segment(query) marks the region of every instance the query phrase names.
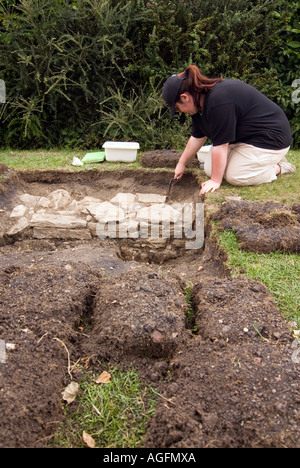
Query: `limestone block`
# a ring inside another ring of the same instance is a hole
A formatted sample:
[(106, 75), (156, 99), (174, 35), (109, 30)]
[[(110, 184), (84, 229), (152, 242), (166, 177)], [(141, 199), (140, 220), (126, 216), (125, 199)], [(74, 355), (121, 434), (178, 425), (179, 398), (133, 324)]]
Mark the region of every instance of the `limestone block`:
[(50, 239), (73, 240), (90, 240), (92, 237), (90, 231), (86, 229), (73, 229), (51, 228), (39, 228), (35, 227), (33, 230), (33, 238), (38, 239)]
[(50, 207), (51, 204), (51, 200), (49, 198), (45, 197), (40, 197), (37, 203), (37, 206), (42, 208), (46, 208)]
[(40, 213), (35, 213), (32, 217), (30, 221), (30, 225), (34, 227), (49, 228), (53, 227), (67, 229), (81, 229), (86, 227), (86, 221), (75, 216), (67, 215), (56, 214)]
[(145, 207), (145, 204), (138, 203), (134, 202), (134, 203), (126, 205), (121, 205), (121, 207), (124, 211), (125, 215), (127, 219), (135, 219), (138, 211), (142, 208)]
[(97, 210), (99, 205), (99, 203), (96, 204), (92, 204), (84, 206), (80, 206), (80, 204), (77, 208), (77, 212), (82, 213), (80, 214), (90, 215), (95, 218)]
[(112, 222), (119, 222), (125, 219), (125, 214), (123, 209), (119, 206), (117, 206), (109, 202), (104, 202), (99, 204), (95, 214), (95, 218), (103, 223)]
[(88, 205), (90, 203), (98, 203), (103, 201), (101, 199), (89, 196), (87, 196), (82, 199), (78, 201), (77, 202), (78, 205)]
[(59, 189), (52, 192), (48, 195), (48, 199), (50, 200), (50, 205), (52, 209), (65, 209), (72, 201), (72, 199), (70, 195), (66, 190), (62, 189)]
[(118, 193), (117, 195), (110, 200), (110, 203), (123, 205), (128, 206), (132, 205), (136, 200), (136, 195), (132, 193)]
[(77, 202), (77, 206), (80, 207), (85, 207), (91, 204), (98, 204), (102, 202), (102, 201), (103, 200), (99, 199), (89, 196), (87, 196), (82, 199), (78, 201)]
[(195, 207), (193, 202), (186, 202), (184, 203), (173, 203), (170, 205), (173, 209), (182, 213), (182, 215), (195, 217)]
[(170, 206), (162, 203), (162, 204), (157, 203), (148, 207), (141, 208), (137, 213), (137, 217), (135, 218), (139, 221), (143, 221), (145, 222), (147, 221), (152, 224), (159, 224), (160, 222), (165, 223), (176, 223), (182, 216), (179, 210), (175, 210)]
[(10, 236), (12, 236), (20, 233), (26, 229), (29, 225), (29, 224), (28, 220), (24, 217), (21, 217), (14, 226), (7, 231), (7, 235)]
[(42, 197), (38, 196), (34, 196), (27, 193), (20, 195), (20, 199), (22, 202), (24, 204), (29, 207), (34, 207), (38, 204), (39, 200)]
[(86, 214), (90, 214), (95, 217), (98, 207), (102, 202), (102, 200), (94, 198), (94, 197), (87, 196), (81, 200), (77, 201), (77, 211)]
[(51, 214), (66, 216), (69, 216), (78, 217), (77, 212), (72, 210), (56, 210), (56, 211)]
[(73, 211), (77, 211), (77, 201), (74, 199), (73, 199), (68, 208), (69, 210)]
[(27, 207), (24, 205), (17, 205), (12, 211), (10, 215), (11, 218), (19, 218), (24, 216), (27, 210)]
[(144, 223), (149, 221), (150, 215), (150, 207), (143, 207), (137, 211), (136, 218), (139, 221)]
[(138, 202), (147, 204), (158, 203), (165, 203), (166, 199), (166, 196), (150, 193), (148, 194), (138, 193), (136, 194), (137, 200)]

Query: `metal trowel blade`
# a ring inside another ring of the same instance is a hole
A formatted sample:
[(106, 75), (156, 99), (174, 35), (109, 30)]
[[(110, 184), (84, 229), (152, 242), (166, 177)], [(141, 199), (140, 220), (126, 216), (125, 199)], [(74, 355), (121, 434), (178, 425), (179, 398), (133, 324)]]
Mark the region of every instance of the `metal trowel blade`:
[(170, 194), (173, 184), (177, 182), (180, 179), (176, 179), (172, 178), (169, 183), (168, 191), (166, 197), (166, 202), (169, 202)]

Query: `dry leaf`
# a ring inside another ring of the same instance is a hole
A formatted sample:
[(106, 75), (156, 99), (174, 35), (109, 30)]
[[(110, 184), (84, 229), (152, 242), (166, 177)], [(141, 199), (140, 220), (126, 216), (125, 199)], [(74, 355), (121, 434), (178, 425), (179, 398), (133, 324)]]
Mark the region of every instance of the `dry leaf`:
[(85, 444), (90, 448), (95, 448), (96, 444), (96, 443), (92, 436), (90, 436), (87, 432), (83, 431), (82, 436), (82, 438)]
[(79, 384), (75, 382), (71, 382), (64, 390), (62, 393), (63, 397), (63, 399), (67, 401), (68, 404), (72, 403), (75, 399), (78, 393), (79, 389)]
[(108, 383), (110, 382), (111, 374), (105, 371), (103, 371), (100, 375), (95, 382), (98, 383)]

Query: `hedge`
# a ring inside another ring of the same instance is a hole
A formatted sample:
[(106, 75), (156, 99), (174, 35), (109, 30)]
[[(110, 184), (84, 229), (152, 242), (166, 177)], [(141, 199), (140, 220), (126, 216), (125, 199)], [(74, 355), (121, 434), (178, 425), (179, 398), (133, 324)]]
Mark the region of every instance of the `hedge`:
[(0, 78), (6, 83), (6, 102), (0, 108), (2, 146), (17, 148), (65, 146), (85, 148), (97, 148), (107, 139), (138, 140), (143, 149), (182, 147), (190, 131), (190, 119), (170, 121), (169, 113), (161, 99), (162, 82), (172, 73), (181, 71), (190, 63), (196, 63), (205, 75), (242, 79), (255, 86), (283, 107), (292, 125), (295, 147), (300, 145), (299, 106), (292, 99), (292, 85), (299, 76), (299, 13), (298, 2), (259, 0), (254, 1), (238, 0), (163, 0), (128, 0), (124, 1), (114, 0), (22, 0), (18, 2), (0, 1), (0, 33), (1, 37)]

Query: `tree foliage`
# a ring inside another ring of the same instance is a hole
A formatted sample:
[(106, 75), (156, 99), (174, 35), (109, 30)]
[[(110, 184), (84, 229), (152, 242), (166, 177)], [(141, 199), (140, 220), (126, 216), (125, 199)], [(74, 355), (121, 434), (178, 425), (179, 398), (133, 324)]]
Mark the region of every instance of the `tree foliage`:
[(255, 86), (285, 109), (293, 127), (295, 142), (299, 144), (299, 106), (291, 100), (293, 80), (300, 78), (299, 65), (299, 11), (297, 2), (277, 0), (157, 0), (21, 0), (17, 2), (0, 1), (0, 78), (6, 82), (7, 101), (0, 109), (1, 126), (0, 133), (3, 146), (16, 147), (55, 146), (99, 147), (107, 139), (139, 140), (142, 148), (175, 147), (182, 144), (189, 133), (189, 124), (180, 125), (178, 120), (170, 122), (169, 113), (161, 99), (161, 84), (170, 74), (181, 71), (190, 63), (196, 63), (205, 75), (242, 79)]

